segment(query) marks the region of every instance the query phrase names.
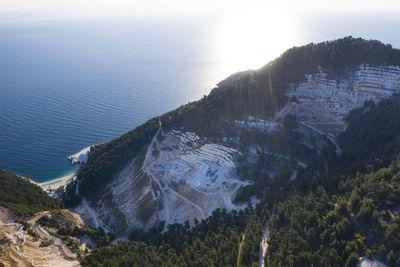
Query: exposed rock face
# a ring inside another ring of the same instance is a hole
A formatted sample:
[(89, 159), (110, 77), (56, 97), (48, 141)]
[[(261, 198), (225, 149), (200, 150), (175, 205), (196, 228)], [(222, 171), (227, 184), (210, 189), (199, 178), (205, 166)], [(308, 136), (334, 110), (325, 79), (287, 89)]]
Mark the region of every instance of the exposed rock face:
[(235, 209), (239, 208), (231, 203), (236, 191), (242, 184), (248, 184), (240, 180), (235, 176), (234, 169), (234, 156), (240, 154), (236, 150), (223, 145), (207, 142), (201, 139), (193, 133), (173, 130), (165, 135), (161, 130), (149, 146), (143, 165), (145, 172), (151, 179), (154, 198), (162, 202), (162, 210), (158, 213), (159, 219), (166, 221), (166, 223), (183, 223), (186, 219), (191, 221), (195, 218), (202, 219), (207, 217), (217, 208)]
[[(0, 206), (0, 266), (7, 266), (71, 266), (80, 266), (79, 262), (76, 254), (71, 252), (61, 240), (52, 236), (40, 226), (35, 224), (38, 219), (47, 212), (37, 213), (26, 221), (31, 224), (33, 231), (37, 234), (37, 239), (35, 239), (24, 231), (22, 225), (18, 223), (15, 223), (15, 218), (8, 210)], [(79, 216), (76, 214), (73, 216), (82, 221)]]
[[(192, 223), (195, 217), (199, 220), (206, 218), (217, 208), (224, 208), (228, 210), (242, 208), (231, 202), (240, 186), (248, 183), (240, 180), (235, 176), (234, 167), (234, 157), (240, 153), (234, 149), (218, 144), (206, 142), (193, 133), (175, 130), (164, 134), (161, 127), (148, 147), (145, 155), (135, 159), (121, 171), (118, 177), (109, 187), (107, 192), (111, 192), (113, 206), (119, 210), (125, 218), (128, 228), (142, 228), (147, 229), (164, 220), (166, 224), (175, 223), (182, 223), (188, 220)], [(101, 211), (100, 205), (95, 205), (96, 215), (103, 222), (109, 221), (112, 214), (106, 214)]]
[(296, 112), (299, 120), (302, 124), (312, 129), (323, 133), (335, 135), (344, 129), (346, 125), (343, 119), (352, 109), (362, 106), (365, 101), (369, 100), (378, 101), (389, 97), (396, 93), (400, 93), (400, 67), (394, 66), (382, 66), (374, 67), (366, 65), (361, 65), (357, 70), (347, 73), (346, 77), (339, 79), (330, 78), (328, 74), (321, 71), (318, 73), (305, 75), (305, 80), (295, 84), (291, 84), (286, 94), (290, 100), (283, 110), (283, 114), (291, 111)]
[[(84, 200), (81, 206), (76, 210), (84, 219), (95, 227), (100, 227), (122, 234), (133, 228), (147, 229), (162, 221), (169, 223), (182, 223), (187, 220), (193, 222), (194, 218), (201, 219), (210, 215), (216, 208), (237, 209), (243, 207), (231, 204), (239, 186), (248, 184), (248, 182), (239, 180), (235, 175), (235, 157), (239, 152), (227, 146), (202, 140), (194, 133), (177, 130), (164, 133), (161, 127), (143, 155), (134, 159), (119, 173), (117, 178), (109, 185), (102, 199), (90, 205)], [(335, 140), (335, 136), (346, 128), (344, 118), (352, 109), (360, 107), (367, 100), (379, 101), (400, 92), (400, 67), (390, 66), (374, 66), (362, 65), (357, 68), (349, 71), (340, 77), (332, 77), (321, 69), (318, 73), (306, 74), (304, 80), (289, 84), (285, 93), (289, 100), (273, 120), (268, 121), (263, 118), (248, 117), (247, 121), (232, 121), (234, 125), (248, 129), (256, 128), (268, 133), (280, 127), (281, 118), (290, 113), (295, 113), (300, 127), (305, 133), (326, 135), (336, 147), (336, 152), (340, 154), (341, 150)]]
[(318, 73), (310, 74), (306, 74), (303, 81), (289, 84), (285, 93), (289, 100), (287, 104), (276, 115), (274, 119), (269, 121), (259, 118), (248, 117), (246, 121), (233, 120), (233, 124), (240, 127), (248, 129), (256, 128), (260, 130), (268, 133), (273, 131), (279, 127), (281, 119), (287, 114), (292, 113), (297, 114), (297, 119), (300, 125), (305, 132), (327, 135), (329, 139), (334, 142), (334, 137), (346, 128), (346, 124), (344, 118), (351, 110), (362, 106), (365, 101), (371, 100), (376, 102), (389, 97), (396, 93), (400, 93), (400, 67), (396, 66), (381, 66), (375, 67), (367, 65), (361, 65), (355, 70), (350, 71), (341, 77), (332, 77), (327, 73), (323, 72), (321, 68)]

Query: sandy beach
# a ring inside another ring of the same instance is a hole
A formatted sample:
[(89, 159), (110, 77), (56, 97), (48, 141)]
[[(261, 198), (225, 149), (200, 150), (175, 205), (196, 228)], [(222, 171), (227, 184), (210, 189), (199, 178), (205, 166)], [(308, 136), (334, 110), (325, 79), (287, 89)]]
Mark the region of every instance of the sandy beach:
[[(48, 193), (53, 193), (59, 188), (63, 186), (65, 188), (67, 184), (76, 179), (76, 174), (74, 171), (74, 173), (67, 175), (57, 179), (46, 182), (41, 183), (35, 182), (31, 180), (30, 181), (38, 185), (45, 191)], [(88, 153), (93, 146), (89, 146), (74, 154), (68, 157), (68, 158), (73, 164), (76, 163), (81, 164), (79, 163), (85, 162), (87, 161)]]
[(65, 186), (76, 178), (76, 174), (74, 173), (71, 174), (51, 181), (40, 183), (39, 183), (32, 181), (34, 183), (38, 185), (45, 191), (49, 193), (49, 192), (53, 192), (59, 188), (59, 187), (64, 186), (65, 188)]

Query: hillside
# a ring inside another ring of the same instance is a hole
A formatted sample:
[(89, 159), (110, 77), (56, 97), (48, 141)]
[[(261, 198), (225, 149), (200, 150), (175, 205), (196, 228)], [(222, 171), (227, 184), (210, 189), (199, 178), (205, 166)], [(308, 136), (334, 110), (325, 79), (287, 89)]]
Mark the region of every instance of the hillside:
[[(312, 171), (319, 169), (319, 161), (312, 162), (297, 179), (269, 179), (265, 173), (260, 175), (269, 180), (262, 196), (263, 200), (253, 208), (238, 212), (234, 211), (216, 210), (211, 217), (196, 223), (191, 230), (188, 223), (169, 225), (164, 233), (161, 228), (154, 228), (147, 232), (135, 231), (130, 234), (131, 243), (121, 242), (109, 248), (97, 249), (83, 260), (83, 264), (89, 266), (111, 266), (115, 264), (156, 266), (162, 264), (169, 266), (221, 266), (226, 265), (255, 266), (259, 261), (260, 243), (266, 230), (268, 246), (265, 261), (266, 266), (355, 266), (361, 257), (378, 258), (390, 266), (398, 266), (400, 253), (399, 249), (400, 165), (400, 131), (398, 127), (392, 130), (391, 125), (396, 124), (400, 115), (400, 100), (396, 97), (375, 104), (367, 103), (362, 107), (351, 112), (348, 117), (349, 125), (340, 136), (341, 143), (347, 141), (347, 149), (339, 156), (332, 160), (331, 168), (320, 175)], [(270, 159), (265, 156), (259, 158), (255, 165), (251, 167), (254, 172), (263, 173), (261, 168), (268, 165)], [(359, 121), (367, 121), (376, 127), (359, 128)], [(369, 144), (368, 133), (376, 137), (374, 143)], [(356, 150), (357, 159), (348, 160)], [(379, 122), (383, 120), (386, 126), (381, 129)], [(357, 151), (360, 145), (364, 145), (364, 151)], [(384, 158), (380, 158), (382, 151), (386, 151)], [(352, 165), (361, 167), (356, 171)], [(385, 138), (389, 130), (391, 137)], [(370, 151), (370, 147), (379, 148)], [(256, 185), (261, 186), (259, 180)]]
[(79, 215), (66, 210), (61, 210), (62, 204), (59, 200), (50, 196), (37, 185), (22, 177), (0, 170), (0, 266), (79, 266), (77, 251), (71, 251), (72, 248), (67, 239), (62, 236), (55, 237), (52, 233), (53, 229), (45, 228), (37, 222), (44, 216), (51, 216), (61, 222), (71, 225), (77, 225), (82, 226), (83, 222)]
[(51, 197), (46, 194), (40, 187), (26, 179), (4, 171), (0, 169), (0, 205), (4, 206), (11, 210), (15, 213), (19, 215), (26, 214), (32, 214), (41, 211), (60, 208), (62, 207), (62, 203), (57, 199)]
[(79, 260), (81, 256), (87, 254), (92, 247), (109, 245), (110, 241), (103, 229), (96, 229), (85, 227), (82, 218), (77, 214), (65, 209), (61, 209), (62, 205), (59, 199), (50, 196), (37, 185), (25, 178), (0, 170), (0, 266), (81, 266)]
[[(105, 255), (110, 258), (109, 267), (114, 261), (129, 265), (158, 264), (162, 261), (183, 266), (226, 265), (242, 264), (246, 266), (259, 263), (259, 247), (265, 230), (268, 247), (265, 262), (272, 266), (354, 266), (362, 256), (374, 256), (394, 266), (399, 256), (396, 240), (390, 240), (387, 230), (396, 231), (398, 197), (397, 192), (397, 155), (400, 151), (399, 105), (400, 81), (400, 51), (379, 42), (348, 37), (338, 40), (289, 49), (278, 58), (258, 70), (242, 73), (222, 83), (201, 100), (190, 103), (149, 121), (117, 139), (94, 147), (89, 154), (87, 163), (82, 164), (76, 182), (68, 187), (63, 201), (94, 227), (102, 227), (118, 236), (129, 237), (134, 241), (96, 250), (83, 261), (87, 265), (106, 263)], [(138, 250), (145, 251), (145, 257), (136, 258)], [(388, 168), (394, 169), (386, 175), (380, 176)], [(352, 196), (359, 199), (357, 204), (352, 204)], [(216, 251), (215, 243), (220, 244), (221, 251)], [(127, 257), (117, 258), (123, 252)], [(265, 227), (270, 216), (270, 226)]]
[(80, 266), (76, 253), (72, 252), (60, 239), (53, 236), (37, 222), (44, 214), (49, 214), (49, 212), (38, 213), (32, 216), (27, 217), (23, 220), (17, 217), (8, 210), (0, 206), (0, 266), (63, 266), (65, 267)]
[[(347, 37), (339, 40), (289, 49), (282, 56), (271, 62), (259, 70), (249, 73), (232, 83), (213, 89), (208, 96), (198, 101), (185, 105), (158, 118), (154, 118), (119, 138), (98, 146), (90, 154), (89, 161), (79, 169), (80, 188), (79, 192), (86, 197), (90, 197), (96, 194), (125, 166), (135, 157), (139, 155), (140, 151), (149, 144), (161, 123), (164, 127), (173, 129), (182, 127), (202, 136), (229, 136), (231, 126), (226, 124), (226, 121), (243, 120), (250, 116), (267, 120), (273, 120), (277, 112), (295, 95), (284, 95), (290, 85), (306, 79), (305, 74), (319, 73), (323, 69), (323, 76), (332, 76), (333, 80), (341, 75), (346, 75), (348, 70), (355, 70), (363, 64), (369, 64), (373, 66), (400, 66), (400, 51), (392, 48), (377, 41), (369, 41)], [(359, 99), (361, 104), (366, 99)], [(351, 105), (346, 111), (350, 111)], [(97, 183), (92, 183), (95, 179)]]

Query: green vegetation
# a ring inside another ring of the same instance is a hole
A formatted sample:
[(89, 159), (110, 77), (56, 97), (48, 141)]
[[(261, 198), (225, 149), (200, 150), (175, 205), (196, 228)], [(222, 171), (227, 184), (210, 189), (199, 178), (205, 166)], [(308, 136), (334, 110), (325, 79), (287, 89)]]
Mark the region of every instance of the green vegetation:
[(343, 160), (353, 163), (348, 167), (354, 170), (361, 170), (369, 161), (376, 160), (375, 165), (379, 160), (381, 166), (387, 165), (392, 159), (393, 155), (400, 152), (400, 148), (396, 145), (400, 142), (400, 113), (399, 96), (395, 96), (389, 99), (379, 102), (377, 106), (373, 101), (366, 102), (362, 108), (351, 111), (346, 119), (349, 124), (349, 126), (345, 132), (338, 136), (338, 140), (345, 154)]
[[(270, 227), (269, 247), (266, 259), (267, 266), (355, 266), (359, 257), (372, 255), (394, 266), (400, 265), (400, 217), (394, 213), (400, 206), (400, 154), (396, 153), (400, 147), (400, 128), (391, 128), (391, 138), (378, 138), (364, 146), (359, 145), (366, 140), (359, 137), (380, 132), (382, 125), (377, 122), (383, 121), (391, 126), (390, 118), (396, 120), (400, 114), (400, 100), (396, 97), (375, 105), (367, 104), (348, 115), (349, 127), (340, 137), (341, 141), (355, 140), (348, 143), (343, 155), (329, 160), (328, 171), (318, 172), (320, 161), (311, 160), (297, 179), (272, 179), (261, 171), (271, 159), (260, 149), (257, 163), (248, 169), (242, 167), (243, 173), (250, 173), (256, 187), (264, 186), (262, 193), (265, 199), (254, 209), (248, 209), (244, 212), (227, 212), (218, 210), (208, 219), (198, 223), (190, 230), (189, 223), (182, 225), (169, 225), (166, 232), (160, 233), (164, 226), (152, 229), (148, 232), (138, 231), (131, 233), (131, 242), (121, 242), (108, 248), (95, 249), (92, 254), (83, 259), (83, 264), (87, 266), (111, 266), (154, 265), (163, 264), (167, 266), (232, 266), (238, 264), (244, 266), (257, 265), (259, 248), (264, 226), (271, 211), (275, 212)], [(385, 150), (385, 160), (376, 160), (383, 155), (380, 149), (369, 150), (370, 153), (359, 153), (357, 157), (350, 162), (346, 159), (361, 147), (368, 149), (369, 145), (379, 149), (390, 146), (391, 150)], [(359, 120), (369, 122), (372, 127), (361, 127), (353, 131)], [(285, 162), (279, 165), (279, 160), (271, 163), (285, 169)], [(285, 138), (297, 140), (298, 136), (290, 134)], [(362, 167), (357, 171), (350, 167), (354, 164)], [(358, 114), (358, 120), (352, 120), (354, 114)], [(295, 122), (293, 126), (288, 133), (295, 130)]]
[(20, 177), (16, 175), (0, 170), (0, 205), (1, 205), (9, 209), (18, 215), (27, 214), (32, 214), (41, 211), (60, 208), (62, 205), (59, 200), (49, 196), (38, 186), (32, 183), (28, 180)]
[(194, 131), (198, 134), (210, 136), (215, 135), (219, 136), (229, 134), (230, 127), (225, 122), (235, 119), (242, 119), (248, 116), (267, 118), (273, 116), (288, 100), (283, 93), (288, 83), (303, 80), (306, 73), (314, 73), (318, 71), (318, 67), (322, 67), (324, 71), (334, 76), (341, 74), (343, 70), (357, 67), (362, 63), (374, 65), (385, 64), (400, 65), (400, 50), (394, 49), (389, 45), (385, 45), (378, 41), (369, 41), (358, 38), (347, 37), (339, 40), (291, 48), (279, 57), (258, 70), (248, 73), (231, 83), (225, 84), (212, 90), (210, 94), (198, 101), (192, 102), (162, 116), (163, 124), (171, 123), (178, 127), (182, 126)]
[[(57, 231), (52, 233), (53, 235), (62, 239), (68, 240), (72, 239), (69, 237), (78, 237), (87, 236), (91, 238), (99, 246), (106, 246), (110, 244), (110, 240), (108, 236), (107, 236), (102, 228), (96, 229), (86, 227), (82, 227), (74, 226), (70, 224), (60, 223), (60, 221), (55, 218), (54, 214), (52, 214), (52, 218), (46, 215), (41, 217), (37, 222), (41, 225), (46, 227), (55, 229)], [(76, 242), (69, 242), (72, 247), (76, 248)], [(78, 244), (79, 246), (79, 241)]]
[[(400, 113), (400, 101), (396, 95), (392, 98), (380, 102), (376, 105), (368, 102), (362, 107), (351, 112), (347, 119), (349, 126), (339, 137), (340, 143), (343, 148), (343, 155), (330, 161), (330, 171), (322, 175), (303, 176), (288, 194), (280, 192), (280, 201), (275, 201), (274, 210), (267, 262), (271, 266), (354, 266), (358, 258), (371, 254), (380, 258), (391, 265), (396, 266), (400, 264), (399, 252), (397, 239), (399, 232), (395, 232), (398, 225), (398, 217), (392, 214), (400, 205), (399, 191), (400, 163), (400, 157), (398, 153), (400, 146), (400, 129), (398, 125)], [(313, 168), (312, 164), (306, 168), (306, 173)]]
[[(193, 131), (200, 135), (215, 136), (227, 136), (235, 134), (230, 124), (225, 123), (235, 119), (242, 119), (248, 116), (261, 117), (272, 117), (287, 101), (284, 92), (288, 82), (293, 82), (303, 79), (305, 73), (316, 72), (320, 66), (327, 72), (334, 75), (346, 68), (356, 67), (362, 63), (373, 64), (389, 64), (400, 65), (400, 51), (376, 41), (368, 41), (358, 38), (348, 37), (334, 41), (314, 44), (289, 49), (278, 58), (256, 71), (245, 73), (231, 83), (214, 88), (208, 96), (180, 107), (157, 118), (153, 118), (142, 125), (120, 137), (104, 144), (97, 145), (89, 154), (88, 162), (82, 165), (78, 173), (79, 181), (79, 196), (75, 196), (75, 185), (71, 185), (64, 197), (65, 205), (74, 206), (80, 202), (80, 196), (84, 196), (90, 199), (100, 196), (103, 189), (130, 160), (139, 155), (143, 148), (149, 144), (161, 122), (164, 127), (185, 128)], [(286, 145), (286, 149), (291, 149), (291, 145)], [(268, 144), (275, 144), (273, 141)]]
[[(101, 193), (106, 185), (112, 180), (122, 167), (126, 165), (128, 161), (139, 155), (143, 148), (149, 144), (156, 132), (159, 126), (159, 118), (154, 118), (142, 125), (118, 138), (108, 142), (96, 146), (90, 151), (87, 163), (83, 163), (78, 171), (79, 183), (79, 194), (91, 199), (101, 196)], [(75, 194), (75, 190), (76, 184), (71, 184), (67, 189), (64, 198), (64, 202), (69, 206), (73, 206), (79, 203), (80, 199)]]
[(138, 231), (132, 232), (130, 236), (132, 242), (121, 241), (116, 245), (106, 248), (95, 249), (91, 254), (83, 259), (83, 266), (234, 266), (238, 260), (238, 252), (243, 232), (245, 236), (241, 251), (240, 264), (245, 266), (257, 264), (259, 245), (261, 238), (262, 229), (268, 215), (261, 210), (248, 209), (244, 211), (228, 213), (224, 210), (217, 210), (208, 218), (200, 222), (195, 221), (195, 226), (190, 228), (189, 223), (169, 225), (166, 232), (160, 233), (162, 227), (152, 229), (148, 232)]
[(275, 205), (274, 210), (275, 214), (272, 225), (268, 258), (267, 262), (272, 266), (282, 265), (287, 266), (354, 266), (351, 259), (368, 255), (372, 253), (394, 266), (398, 266), (400, 262), (399, 235), (399, 218), (391, 212), (400, 205), (400, 155), (395, 157), (391, 165), (369, 173), (357, 173), (354, 177), (341, 180), (336, 191), (329, 192), (320, 186), (305, 195), (296, 192), (286, 200)]
[[(189, 223), (170, 225), (164, 230), (164, 223), (146, 232), (137, 230), (130, 234), (130, 242), (122, 241), (117, 244), (96, 249), (81, 261), (86, 266), (256, 266), (259, 258), (259, 246), (268, 217), (273, 212), (270, 228), (269, 246), (266, 261), (267, 266), (355, 266), (361, 256), (374, 256), (393, 266), (400, 266), (400, 220), (396, 212), (400, 206), (400, 104), (398, 95), (377, 104), (369, 102), (359, 109), (352, 111), (347, 118), (348, 128), (337, 138), (344, 154), (336, 156), (334, 145), (324, 136), (308, 137), (298, 132), (296, 116), (286, 116), (279, 131), (269, 134), (256, 130), (235, 129), (229, 121), (250, 116), (272, 117), (288, 100), (284, 97), (284, 89), (288, 83), (304, 79), (303, 74), (316, 72), (319, 65), (332, 76), (339, 75), (345, 69), (351, 69), (363, 63), (400, 65), (400, 51), (376, 41), (368, 41), (348, 37), (339, 40), (293, 48), (259, 70), (239, 75), (238, 79), (214, 89), (208, 96), (151, 120), (120, 138), (98, 146), (90, 153), (88, 162), (82, 166), (79, 172), (79, 194), (94, 198), (127, 162), (141, 153), (156, 133), (160, 121), (165, 129), (183, 127), (209, 137), (239, 136), (243, 157), (237, 171), (243, 178), (253, 181), (252, 185), (243, 188), (236, 197), (236, 202), (247, 202), (253, 195), (262, 200), (256, 207), (237, 212), (215, 211), (212, 216), (200, 222), (195, 221), (192, 229)], [(248, 149), (249, 144), (258, 145), (257, 158), (251, 162)], [(68, 199), (79, 202), (72, 187)], [(279, 157), (274, 152), (284, 156)]]
[(31, 224), (30, 224), (27, 222), (23, 220), (16, 220), (16, 223), (18, 223), (22, 225), (23, 225), (23, 230), (27, 232), (28, 234), (32, 236), (35, 241), (36, 241), (38, 236), (37, 235), (33, 229), (32, 228)]

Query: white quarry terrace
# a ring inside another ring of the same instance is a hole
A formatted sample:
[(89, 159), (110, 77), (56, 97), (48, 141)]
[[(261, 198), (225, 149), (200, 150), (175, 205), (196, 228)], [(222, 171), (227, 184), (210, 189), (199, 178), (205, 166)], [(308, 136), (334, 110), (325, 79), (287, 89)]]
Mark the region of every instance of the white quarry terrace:
[(234, 124), (241, 127), (248, 129), (256, 128), (264, 132), (269, 133), (270, 133), (279, 127), (280, 124), (276, 122), (261, 119), (257, 119), (251, 116), (248, 116), (246, 121), (236, 120), (233, 121)]
[(342, 74), (342, 78), (332, 78), (330, 74), (323, 72), (321, 67), (317, 73), (304, 75), (304, 80), (289, 84), (285, 93), (289, 100), (283, 108), (275, 116), (272, 120), (266, 120), (262, 118), (254, 118), (250, 116), (244, 121), (234, 120), (233, 124), (243, 128), (249, 129), (256, 128), (267, 133), (269, 133), (277, 129), (279, 125), (279, 121), (286, 115), (290, 113), (296, 114), (299, 123), (303, 130), (325, 135), (328, 135), (331, 139), (345, 129), (346, 125), (344, 118), (351, 110), (362, 106), (367, 100), (377, 101), (388, 98), (396, 93), (400, 93), (400, 67), (396, 66), (373, 66), (362, 64), (355, 70)]
[[(313, 130), (317, 129), (319, 131), (326, 134), (336, 135), (345, 128), (344, 118), (351, 110), (362, 106), (367, 100), (377, 101), (388, 98), (394, 94), (400, 92), (400, 67), (396, 66), (371, 66), (363, 64), (359, 66), (357, 70), (348, 72), (339, 79), (334, 79), (320, 69), (318, 73), (305, 75), (305, 80), (297, 83), (290, 84), (286, 94), (290, 100), (280, 113), (293, 112), (297, 114), (298, 118), (302, 125)], [(282, 117), (282, 113), (277, 116)]]
[[(112, 197), (110, 203), (98, 203), (89, 211), (86, 207), (83, 217), (107, 228), (116, 208), (123, 215), (129, 228), (136, 228), (148, 229), (160, 221), (168, 223), (182, 223), (188, 220), (192, 223), (195, 218), (199, 220), (208, 217), (216, 208), (224, 208), (228, 210), (245, 208), (245, 205), (236, 205), (232, 203), (238, 189), (250, 183), (239, 179), (235, 173), (235, 157), (241, 153), (223, 143), (207, 142), (206, 138), (201, 138), (194, 133), (180, 129), (166, 132), (160, 127), (143, 155), (136, 157), (119, 173), (117, 178), (110, 184), (106, 192), (111, 192)], [(231, 123), (248, 130), (255, 128), (268, 133), (278, 129), (282, 118), (286, 115), (292, 113), (296, 114), (301, 131), (326, 135), (336, 147), (336, 151), (339, 155), (342, 151), (335, 141), (335, 136), (346, 128), (344, 117), (350, 110), (360, 107), (367, 100), (379, 101), (400, 92), (400, 67), (360, 65), (356, 70), (350, 71), (335, 79), (320, 69), (318, 73), (304, 75), (304, 80), (288, 85), (286, 92), (289, 101), (272, 120), (250, 117), (243, 121), (236, 120)], [(84, 161), (88, 149), (84, 149), (71, 157), (72, 160)], [(305, 167), (303, 162), (300, 166)]]
[[(117, 180), (111, 185), (114, 203), (125, 216), (129, 227), (151, 228), (157, 221), (164, 221), (168, 224), (173, 223), (182, 223), (188, 220), (192, 223), (195, 217), (199, 220), (209, 217), (216, 208), (224, 208), (228, 210), (244, 208), (244, 204), (240, 206), (231, 203), (240, 186), (250, 184), (245, 181), (241, 181), (235, 174), (234, 157), (240, 154), (237, 150), (220, 144), (207, 142), (201, 139), (196, 134), (187, 131), (173, 130), (165, 134), (161, 127), (149, 145), (141, 167), (135, 160), (124, 169)], [(145, 208), (148, 213), (146, 217), (141, 215)]]

